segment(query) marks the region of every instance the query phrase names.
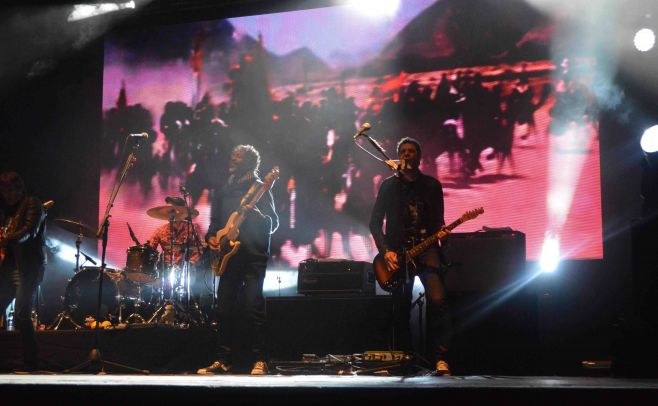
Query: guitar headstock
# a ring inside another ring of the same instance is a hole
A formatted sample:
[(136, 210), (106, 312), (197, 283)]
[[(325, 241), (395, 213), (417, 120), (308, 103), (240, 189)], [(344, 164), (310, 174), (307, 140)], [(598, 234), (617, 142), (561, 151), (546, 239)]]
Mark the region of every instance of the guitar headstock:
[(484, 209), (482, 207), (472, 210), (470, 210), (461, 215), (461, 219), (462, 221), (466, 221), (474, 219), (484, 212)]
[(275, 180), (280, 176), (280, 171), (278, 166), (274, 166), (268, 173), (265, 177), (263, 181), (264, 184), (268, 185), (268, 187), (272, 185)]

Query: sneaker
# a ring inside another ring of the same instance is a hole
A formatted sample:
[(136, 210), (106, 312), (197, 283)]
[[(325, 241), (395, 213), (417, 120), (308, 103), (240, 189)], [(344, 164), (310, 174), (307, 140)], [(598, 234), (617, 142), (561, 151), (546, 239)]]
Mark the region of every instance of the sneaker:
[(266, 362), (261, 360), (262, 361), (257, 361), (255, 362), (251, 371), (251, 375), (266, 375), (268, 371), (268, 366)]
[(436, 363), (436, 375), (441, 376), (451, 376), (451, 373), (450, 368), (447, 362), (443, 360), (438, 360)]
[(230, 372), (231, 366), (227, 364), (220, 360), (217, 360), (211, 365), (207, 367), (203, 368), (197, 370), (197, 374), (204, 375), (213, 375), (219, 373), (225, 373)]

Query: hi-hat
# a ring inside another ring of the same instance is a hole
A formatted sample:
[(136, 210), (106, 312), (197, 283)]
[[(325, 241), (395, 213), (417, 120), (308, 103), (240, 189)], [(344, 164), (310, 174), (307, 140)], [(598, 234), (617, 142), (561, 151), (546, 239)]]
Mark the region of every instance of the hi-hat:
[[(164, 220), (186, 220), (188, 213), (185, 207), (167, 205), (165, 206), (160, 206), (151, 208), (146, 211), (147, 215), (153, 218)], [(198, 210), (194, 209), (190, 213), (192, 218), (195, 218), (199, 214)]]
[(61, 228), (72, 233), (85, 237), (94, 239), (98, 239), (96, 232), (89, 227), (82, 223), (77, 221), (65, 219), (54, 219), (55, 223)]

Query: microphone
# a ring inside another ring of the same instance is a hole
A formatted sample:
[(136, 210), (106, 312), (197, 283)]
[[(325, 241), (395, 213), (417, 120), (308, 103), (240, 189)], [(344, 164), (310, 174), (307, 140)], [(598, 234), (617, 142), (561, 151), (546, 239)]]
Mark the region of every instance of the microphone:
[(54, 206), (55, 202), (54, 200), (48, 200), (42, 204), (43, 208), (47, 210), (53, 206)]
[(399, 161), (398, 166), (398, 170), (405, 170), (407, 171), (415, 169), (412, 161), (405, 159), (403, 159)]
[(135, 245), (141, 245), (139, 241), (136, 237), (133, 231), (128, 222), (125, 224), (127, 224), (129, 231), (131, 239), (137, 244)]
[(361, 136), (371, 128), (371, 127), (370, 123), (367, 123), (367, 122), (363, 124), (354, 136), (354, 140), (355, 140), (360, 136)]
[(80, 253), (86, 260), (90, 262), (94, 265), (97, 265), (96, 261), (94, 260), (83, 252), (81, 250)]
[(128, 135), (129, 137), (138, 138), (143, 138), (148, 139), (148, 133), (144, 132), (142, 133), (133, 133)]
[(165, 202), (171, 205), (176, 206), (185, 206), (185, 200), (179, 197), (166, 197), (165, 200)]
[(179, 188), (180, 192), (184, 195), (188, 195), (189, 193), (184, 185), (180, 185)]

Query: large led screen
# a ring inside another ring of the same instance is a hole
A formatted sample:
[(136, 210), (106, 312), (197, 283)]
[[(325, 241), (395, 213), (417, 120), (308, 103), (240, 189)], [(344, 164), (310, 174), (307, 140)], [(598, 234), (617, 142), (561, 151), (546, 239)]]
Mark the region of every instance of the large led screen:
[[(209, 201), (227, 178), (228, 158), (233, 145), (253, 144), (262, 155), (261, 175), (278, 165), (282, 174), (272, 189), (281, 225), (273, 236), (271, 268), (290, 269), (306, 258), (342, 258), (369, 262), (376, 252), (367, 226), (379, 183), (392, 173), (366, 139), (352, 137), (365, 122), (371, 125), (368, 135), (379, 142), (389, 157), (395, 158), (395, 142), (404, 135), (418, 139), (423, 147), (422, 171), (437, 177), (443, 183), (447, 223), (469, 210), (484, 207), (484, 214), (454, 230), (465, 232), (508, 227), (526, 234), (528, 260), (537, 260), (548, 246), (566, 259), (590, 259), (603, 257), (597, 106), (590, 90), (596, 61), (589, 55), (561, 53), (554, 22), (522, 1), (505, 2), (504, 6), (492, 1), (406, 0), (363, 13), (349, 5), (146, 28), (109, 35), (105, 45), (103, 88), (104, 123), (99, 217), (103, 219), (110, 194), (130, 152), (140, 144), (112, 208), (107, 257), (109, 265), (121, 268), (126, 262), (126, 249), (136, 244), (130, 236), (126, 222), (142, 244), (166, 221), (146, 215), (149, 209), (165, 205), (165, 197), (180, 197), (180, 186), (187, 189), (199, 214), (195, 219), (203, 237), (209, 225)], [(127, 136), (147, 132), (148, 139)]]

